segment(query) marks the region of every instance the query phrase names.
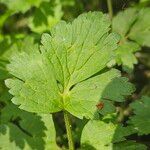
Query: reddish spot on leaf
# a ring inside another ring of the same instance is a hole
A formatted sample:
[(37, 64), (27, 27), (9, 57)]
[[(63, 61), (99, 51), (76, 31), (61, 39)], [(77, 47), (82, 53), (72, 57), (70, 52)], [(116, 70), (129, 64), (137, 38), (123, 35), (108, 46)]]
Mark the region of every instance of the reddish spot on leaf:
[(103, 102), (100, 102), (96, 105), (97, 109), (101, 110), (102, 108), (103, 110), (104, 104)]

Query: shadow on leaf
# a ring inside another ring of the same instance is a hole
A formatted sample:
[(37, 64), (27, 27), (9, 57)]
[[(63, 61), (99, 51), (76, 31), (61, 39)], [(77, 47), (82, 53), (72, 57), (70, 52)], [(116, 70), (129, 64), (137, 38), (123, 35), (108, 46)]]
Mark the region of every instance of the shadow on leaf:
[(10, 104), (5, 107), (4, 107), (2, 111), (1, 120), (2, 124), (0, 126), (1, 140), (0, 144), (2, 148), (6, 147), (6, 146), (10, 148), (14, 145), (17, 147), (21, 148), (19, 149), (24, 149), (28, 148), (31, 149), (35, 149), (39, 150), (44, 149), (45, 145), (45, 142), (43, 138), (47, 135), (45, 135), (45, 130), (47, 130), (44, 123), (41, 119), (41, 117), (32, 113), (29, 113), (22, 110), (20, 110), (15, 106), (12, 104)]

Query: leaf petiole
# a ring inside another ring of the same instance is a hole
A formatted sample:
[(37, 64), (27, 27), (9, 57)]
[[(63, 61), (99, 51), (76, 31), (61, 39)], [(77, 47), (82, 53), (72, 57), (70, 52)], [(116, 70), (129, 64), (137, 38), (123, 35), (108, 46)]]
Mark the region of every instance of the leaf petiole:
[(74, 146), (72, 134), (71, 130), (71, 126), (68, 114), (68, 112), (64, 111), (64, 118), (67, 135), (68, 141), (69, 150), (74, 150)]
[(113, 0), (107, 0), (107, 5), (109, 14), (110, 20), (112, 20), (113, 14), (112, 1)]

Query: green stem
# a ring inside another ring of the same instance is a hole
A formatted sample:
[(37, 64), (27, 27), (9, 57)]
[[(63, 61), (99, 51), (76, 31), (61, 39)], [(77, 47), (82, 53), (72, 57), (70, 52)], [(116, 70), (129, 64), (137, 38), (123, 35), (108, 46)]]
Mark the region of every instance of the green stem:
[(110, 19), (112, 20), (113, 14), (112, 1), (113, 0), (107, 0), (107, 5)]
[(66, 128), (68, 141), (69, 149), (70, 150), (74, 150), (74, 146), (72, 134), (71, 130), (71, 126), (68, 114), (68, 112), (64, 111), (64, 119)]

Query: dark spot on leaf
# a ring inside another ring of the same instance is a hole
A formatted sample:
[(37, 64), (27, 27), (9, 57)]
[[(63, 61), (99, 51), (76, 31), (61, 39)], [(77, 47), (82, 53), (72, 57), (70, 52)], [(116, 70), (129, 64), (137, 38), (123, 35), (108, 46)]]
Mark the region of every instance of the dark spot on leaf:
[(102, 108), (103, 110), (104, 104), (103, 102), (100, 102), (96, 105), (97, 109), (101, 110)]

